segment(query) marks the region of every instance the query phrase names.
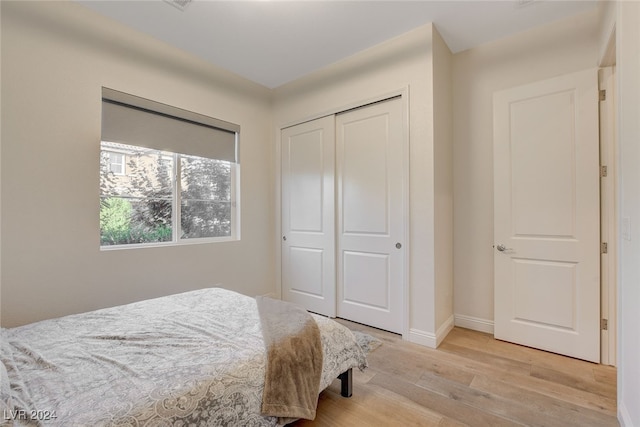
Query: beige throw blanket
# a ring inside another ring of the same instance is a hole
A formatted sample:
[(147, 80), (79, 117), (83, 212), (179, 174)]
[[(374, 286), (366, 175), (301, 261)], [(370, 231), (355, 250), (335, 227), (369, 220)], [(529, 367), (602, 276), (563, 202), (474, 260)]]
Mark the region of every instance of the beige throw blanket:
[(267, 355), (264, 392), (262, 402), (262, 414), (279, 417), (281, 423), (300, 418), (312, 420), (315, 418), (317, 402), (320, 390), (319, 386), (323, 363), (322, 346), (319, 329), (316, 323), (307, 311), (300, 307), (290, 303), (265, 297), (256, 297)]

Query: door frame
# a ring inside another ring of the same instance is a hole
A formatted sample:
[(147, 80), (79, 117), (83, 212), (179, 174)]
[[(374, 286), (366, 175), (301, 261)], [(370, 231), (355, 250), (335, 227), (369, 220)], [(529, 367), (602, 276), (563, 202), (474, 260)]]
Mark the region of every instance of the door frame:
[(359, 108), (393, 98), (400, 97), (402, 103), (403, 123), (403, 142), (402, 194), (404, 217), (403, 244), (405, 251), (403, 263), (402, 303), (403, 311), (402, 316), (403, 320), (402, 333), (403, 340), (409, 340), (409, 323), (410, 313), (409, 298), (411, 241), (410, 240), (410, 196), (409, 149), (410, 145), (409, 134), (410, 124), (409, 109), (409, 85), (401, 88), (374, 96), (334, 107), (299, 119), (276, 126), (274, 140), (275, 144), (273, 163), (275, 167), (275, 176), (273, 192), (275, 196), (275, 206), (274, 229), (276, 230), (273, 243), (275, 258), (275, 292), (267, 295), (277, 299), (282, 299), (282, 246), (281, 242), (282, 234), (281, 210), (282, 196), (281, 190), (282, 186), (282, 161), (281, 131), (286, 128), (323, 117), (338, 114), (353, 109)]
[(600, 187), (601, 191), (601, 241), (607, 243), (607, 254), (601, 254), (601, 318), (607, 320), (607, 329), (601, 329), (601, 364), (616, 366), (617, 362), (617, 283), (618, 211), (617, 192), (618, 184), (616, 130), (616, 96), (615, 87), (616, 73), (615, 66), (601, 67), (598, 72), (599, 90), (606, 90), (606, 99), (599, 101), (600, 140), (600, 164), (607, 167), (607, 177), (601, 177)]
[[(608, 254), (601, 256), (601, 310), (602, 318), (608, 319), (608, 330), (601, 330), (601, 363), (616, 366), (617, 362), (618, 328), (618, 257), (620, 228), (618, 192), (619, 186), (617, 131), (617, 100), (616, 35), (616, 23), (614, 19), (606, 19), (604, 32), (606, 41), (600, 54), (599, 61), (599, 90), (607, 90), (607, 98), (605, 102), (600, 102), (600, 132), (601, 165), (607, 165), (607, 178), (601, 179), (601, 238), (608, 243)], [(613, 15), (607, 13), (607, 18), (615, 15), (615, 10)], [(608, 13), (613, 9), (608, 8)]]

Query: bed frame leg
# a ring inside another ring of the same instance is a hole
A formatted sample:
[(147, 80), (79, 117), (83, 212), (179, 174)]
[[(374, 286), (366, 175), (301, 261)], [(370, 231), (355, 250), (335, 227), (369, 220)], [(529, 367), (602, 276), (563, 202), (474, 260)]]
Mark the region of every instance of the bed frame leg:
[(339, 379), (341, 380), (341, 395), (348, 398), (352, 396), (352, 386), (353, 382), (352, 373), (352, 368), (351, 368), (339, 375)]

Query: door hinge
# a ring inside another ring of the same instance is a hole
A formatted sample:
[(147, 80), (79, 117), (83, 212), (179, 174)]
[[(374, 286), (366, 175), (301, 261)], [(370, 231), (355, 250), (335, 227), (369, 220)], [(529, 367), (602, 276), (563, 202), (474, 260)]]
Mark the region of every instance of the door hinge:
[(602, 242), (601, 245), (601, 253), (603, 254), (607, 254), (608, 252), (608, 243), (604, 242)]
[(608, 173), (608, 169), (606, 165), (602, 165), (601, 167), (600, 165), (600, 177), (607, 177)]
[(599, 90), (599, 100), (601, 101), (605, 101), (606, 99), (606, 90)]
[(608, 330), (608, 319), (601, 319), (601, 329), (604, 330)]

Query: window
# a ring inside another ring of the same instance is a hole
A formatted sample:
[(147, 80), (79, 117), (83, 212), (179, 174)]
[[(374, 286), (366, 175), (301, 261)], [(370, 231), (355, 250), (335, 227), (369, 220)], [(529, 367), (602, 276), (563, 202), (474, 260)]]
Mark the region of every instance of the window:
[(115, 152), (107, 152), (106, 153), (108, 157), (108, 167), (109, 171), (116, 175), (125, 175), (124, 154)]
[(103, 92), (103, 113), (100, 167), (100, 239), (102, 248), (113, 248), (208, 242), (237, 239), (239, 235), (238, 188), (239, 165), (237, 153), (239, 126), (105, 88)]

